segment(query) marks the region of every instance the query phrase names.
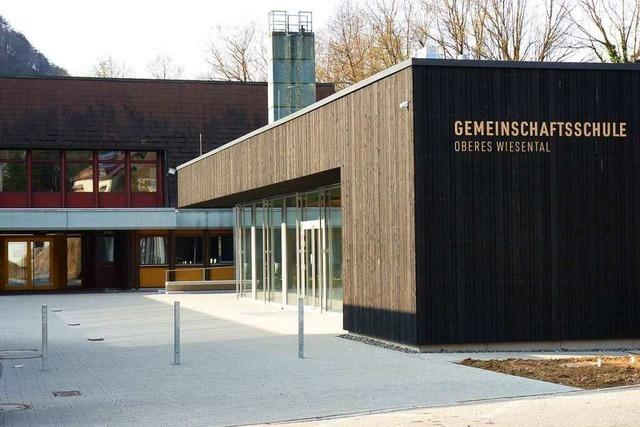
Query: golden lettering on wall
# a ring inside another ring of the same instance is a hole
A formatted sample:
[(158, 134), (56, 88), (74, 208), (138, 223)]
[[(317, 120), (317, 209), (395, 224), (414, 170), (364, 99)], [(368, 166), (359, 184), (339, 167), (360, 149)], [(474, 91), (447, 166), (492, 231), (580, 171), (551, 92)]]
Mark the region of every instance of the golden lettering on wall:
[(462, 137), (454, 141), (454, 151), (471, 152), (550, 152), (548, 138), (627, 138), (627, 122), (592, 121), (584, 122), (562, 121), (488, 121), (458, 120), (453, 122), (453, 130), (456, 137)]

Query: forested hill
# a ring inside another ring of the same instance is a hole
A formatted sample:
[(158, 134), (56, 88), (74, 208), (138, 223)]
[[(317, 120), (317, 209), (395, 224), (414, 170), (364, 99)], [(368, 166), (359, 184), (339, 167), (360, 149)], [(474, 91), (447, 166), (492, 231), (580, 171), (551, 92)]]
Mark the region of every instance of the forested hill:
[(4, 18), (0, 15), (0, 75), (46, 75), (50, 76), (63, 75), (68, 75), (66, 70), (51, 63), (44, 55), (34, 48), (24, 35), (14, 30)]

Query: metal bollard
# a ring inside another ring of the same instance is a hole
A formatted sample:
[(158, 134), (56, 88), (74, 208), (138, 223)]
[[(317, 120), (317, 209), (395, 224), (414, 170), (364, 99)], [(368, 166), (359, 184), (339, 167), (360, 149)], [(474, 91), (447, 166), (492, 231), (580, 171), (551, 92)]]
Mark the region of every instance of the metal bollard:
[(302, 297), (299, 297), (298, 300), (298, 355), (300, 359), (304, 359), (304, 302)]
[(180, 365), (180, 301), (174, 301), (174, 361), (173, 365)]
[(41, 354), (42, 363), (41, 370), (44, 371), (47, 369), (48, 345), (48, 310), (47, 305), (43, 305), (42, 308), (42, 356)]

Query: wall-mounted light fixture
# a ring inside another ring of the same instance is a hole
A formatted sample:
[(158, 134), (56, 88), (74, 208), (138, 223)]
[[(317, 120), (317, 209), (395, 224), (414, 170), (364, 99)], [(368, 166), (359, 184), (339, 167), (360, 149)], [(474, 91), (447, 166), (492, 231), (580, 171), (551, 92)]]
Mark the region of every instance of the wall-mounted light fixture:
[(169, 167), (167, 172), (169, 176), (170, 175), (175, 175), (177, 171), (176, 172), (176, 168), (170, 167)]
[(410, 102), (407, 100), (403, 100), (399, 105), (400, 108), (403, 109), (408, 110), (409, 108)]

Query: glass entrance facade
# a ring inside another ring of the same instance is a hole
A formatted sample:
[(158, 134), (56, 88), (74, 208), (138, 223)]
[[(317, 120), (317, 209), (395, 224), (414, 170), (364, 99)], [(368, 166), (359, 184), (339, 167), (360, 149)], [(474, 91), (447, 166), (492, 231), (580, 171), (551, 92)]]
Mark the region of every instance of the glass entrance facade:
[(324, 310), (341, 312), (343, 299), (342, 260), (342, 219), (340, 186), (332, 186), (253, 202), (237, 206), (235, 214), (236, 263), (236, 282), (240, 296), (277, 303), (295, 305), (298, 297), (302, 297), (307, 305)]

